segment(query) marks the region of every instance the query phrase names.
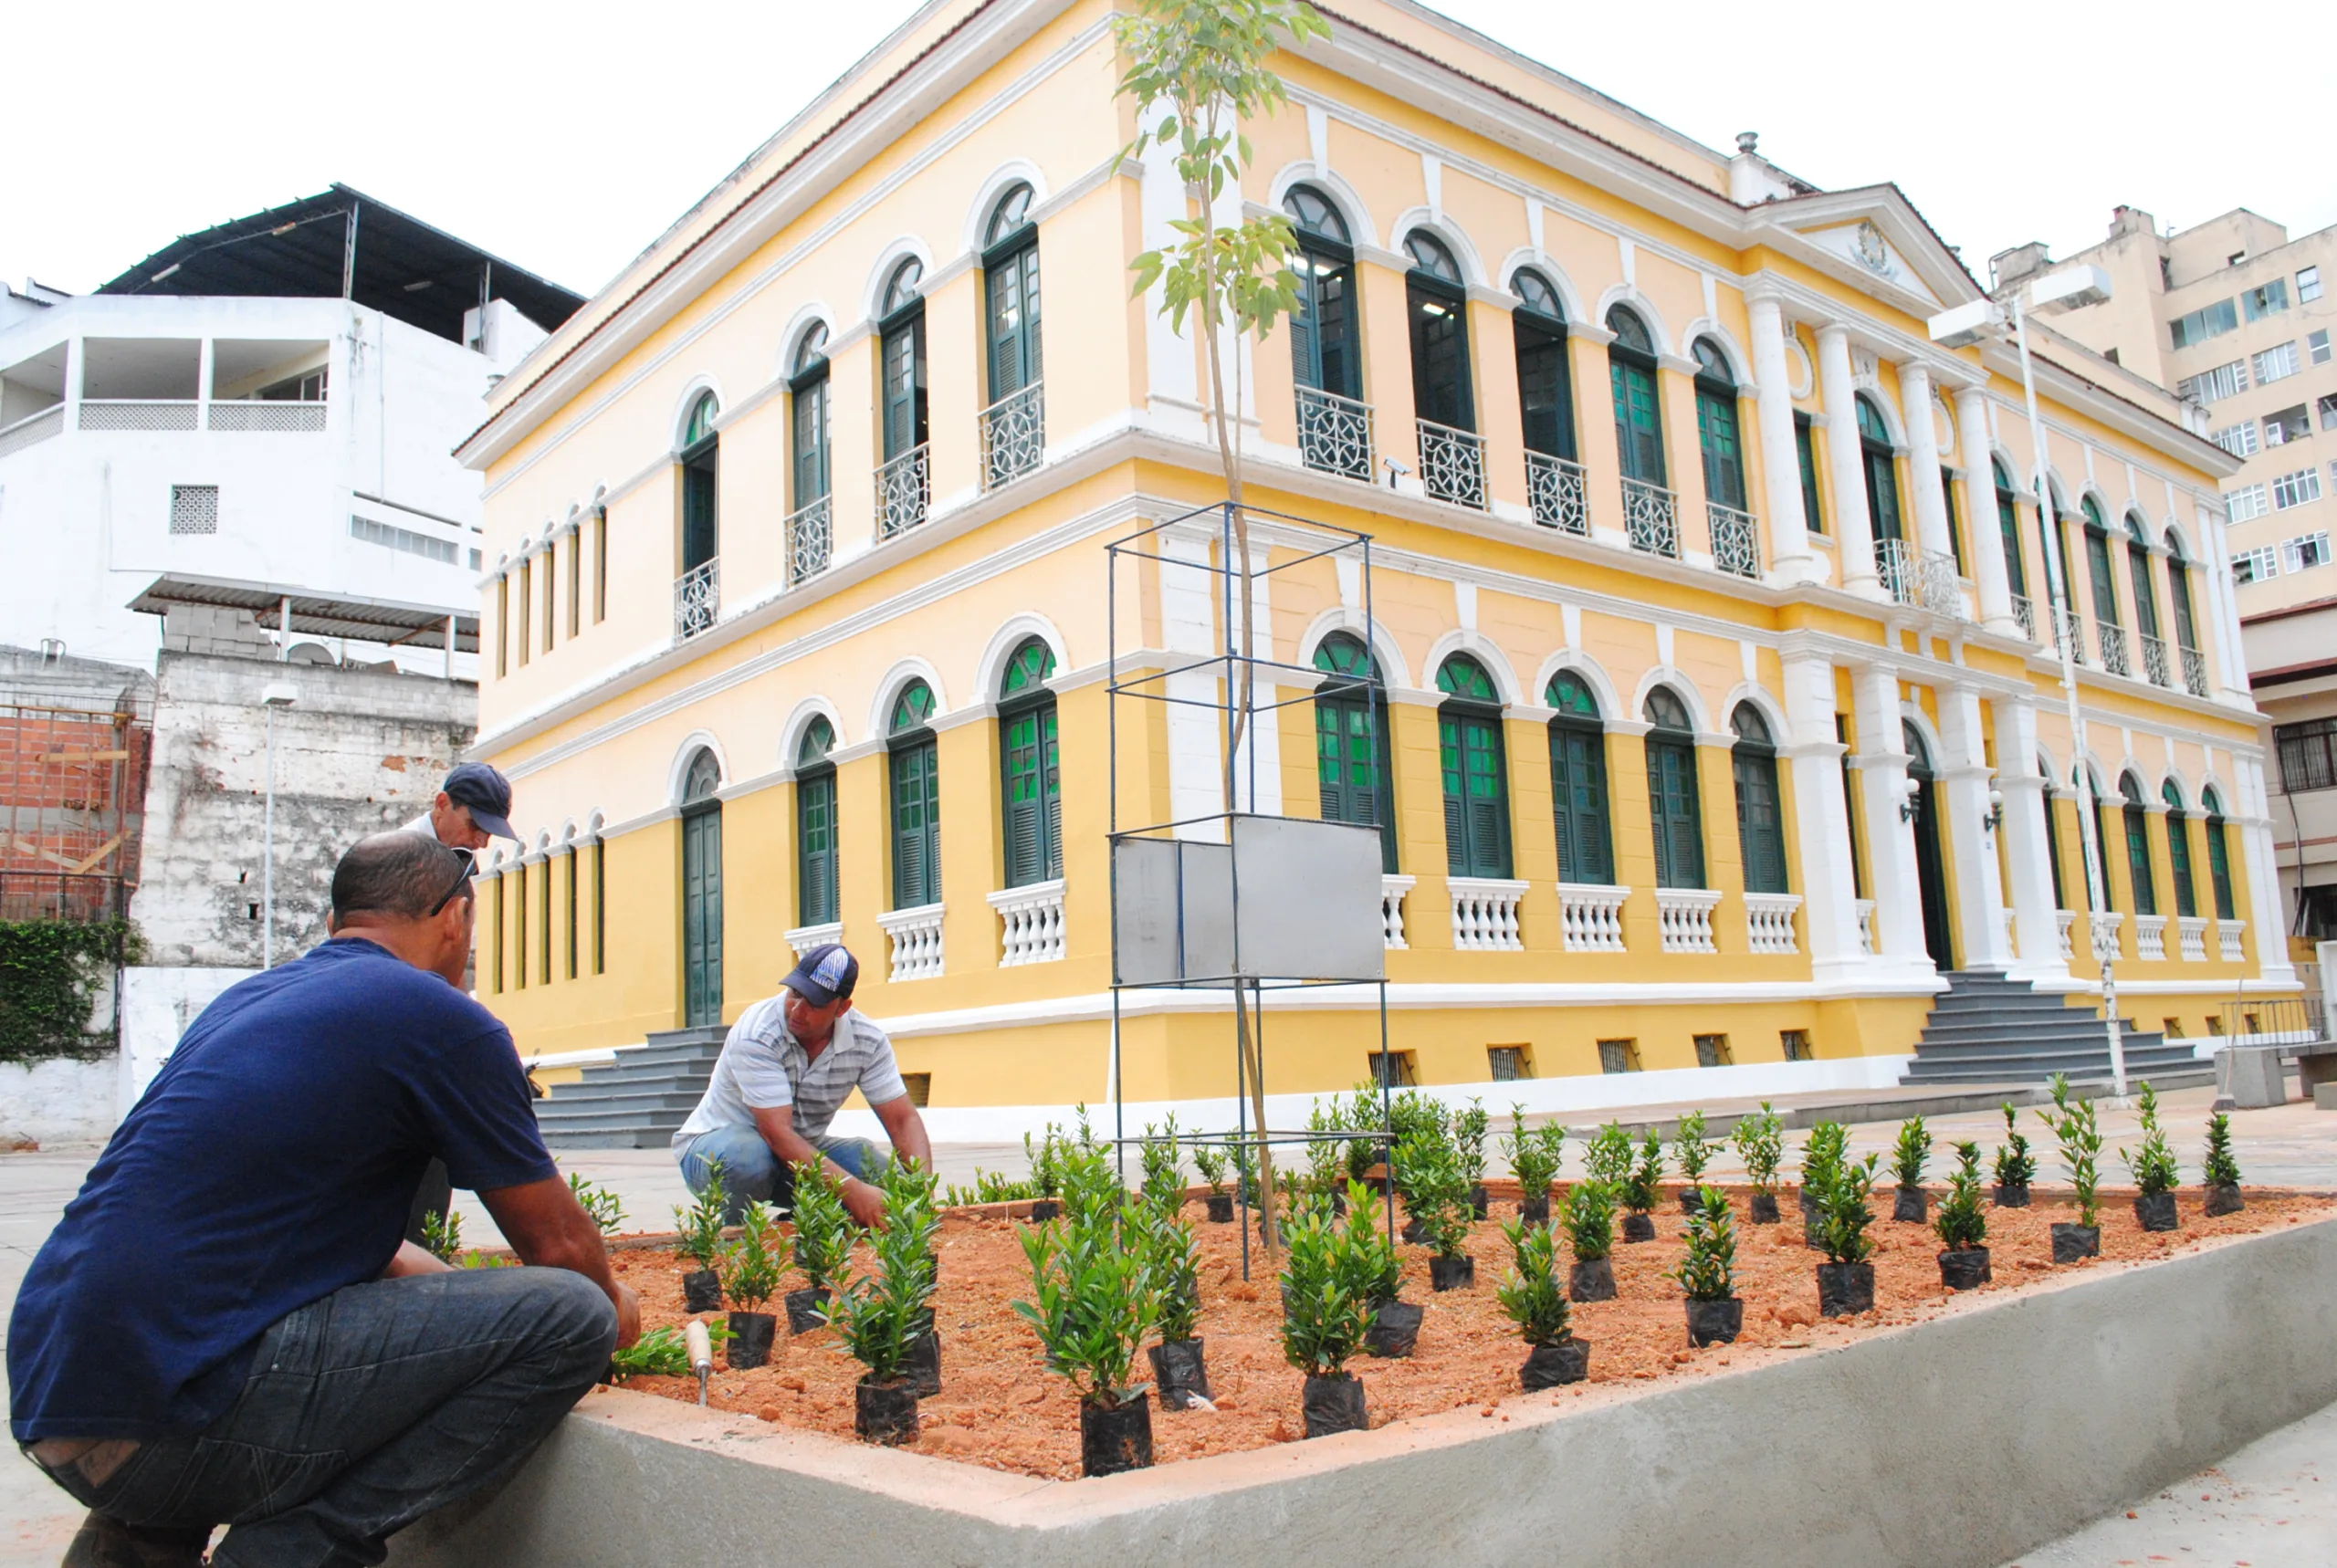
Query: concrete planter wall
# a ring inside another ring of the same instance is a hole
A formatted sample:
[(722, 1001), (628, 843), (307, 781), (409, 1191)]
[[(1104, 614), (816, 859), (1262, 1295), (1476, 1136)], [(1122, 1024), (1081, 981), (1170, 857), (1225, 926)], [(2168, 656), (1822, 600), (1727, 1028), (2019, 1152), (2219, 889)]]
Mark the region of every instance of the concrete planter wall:
[(791, 1559), (912, 1563), (1286, 1563), (1292, 1561), (1475, 1563), (1549, 1560), (1558, 1541), (1570, 1564), (1767, 1561), (1784, 1540), (1808, 1568), (1990, 1568), (2337, 1398), (2337, 1219), (2250, 1237), (2155, 1265), (2092, 1270), (2017, 1295), (1955, 1302), (1943, 1318), (1816, 1353), (1737, 1355), (1737, 1369), (1672, 1385), (1602, 1385), (1581, 1397), (1505, 1406), (1506, 1424), (1464, 1411), (1373, 1431), (1067, 1485), (842, 1443), (624, 1392), (593, 1395), (498, 1499), (425, 1521), (393, 1543), (397, 1568), (494, 1562), (510, 1568), (759, 1560), (781, 1540)]

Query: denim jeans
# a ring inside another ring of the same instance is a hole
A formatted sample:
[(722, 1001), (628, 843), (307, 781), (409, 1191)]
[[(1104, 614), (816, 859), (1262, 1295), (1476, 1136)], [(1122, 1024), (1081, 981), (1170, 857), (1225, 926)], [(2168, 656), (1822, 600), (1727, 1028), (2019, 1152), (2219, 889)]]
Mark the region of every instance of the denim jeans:
[[(704, 1192), (713, 1161), (720, 1160), (728, 1204), (728, 1218), (735, 1224), (742, 1213), (744, 1201), (750, 1198), (791, 1210), (794, 1183), (792, 1169), (774, 1153), (755, 1125), (717, 1127), (696, 1136), (678, 1152), (681, 1172), (693, 1195)], [(805, 1140), (854, 1176), (867, 1180), (881, 1169), (886, 1155), (870, 1140), (821, 1135)]]
[(419, 1517), (505, 1479), (603, 1373), (616, 1339), (615, 1310), (600, 1288), (580, 1275), (550, 1267), (456, 1271), (351, 1285), (287, 1316), (264, 1333), (239, 1396), (225, 1416), (197, 1434), (146, 1441), (103, 1482), (90, 1486), (72, 1465), (46, 1472), (80, 1502), (132, 1528), (206, 1530), (224, 1521), (231, 1528), (211, 1562), (237, 1568), (328, 1568), (383, 1562), (386, 1537)]

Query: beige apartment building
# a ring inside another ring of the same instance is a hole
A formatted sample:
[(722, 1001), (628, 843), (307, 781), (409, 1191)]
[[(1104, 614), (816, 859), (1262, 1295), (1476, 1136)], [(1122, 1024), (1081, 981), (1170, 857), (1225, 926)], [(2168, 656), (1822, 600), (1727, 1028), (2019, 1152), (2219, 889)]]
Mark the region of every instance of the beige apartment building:
[(2161, 232), (2150, 213), (2121, 205), (2103, 243), (2056, 262), (2036, 243), (1995, 256), (1994, 287), (2002, 294), (2050, 267), (2092, 262), (2112, 277), (2110, 299), (2055, 318), (2057, 329), (2186, 401), (2195, 427), (2245, 463), (2224, 485), (2229, 557), (2251, 685), (2271, 726), (2278, 765), (2268, 782), (2283, 905), (2300, 957), (2315, 940), (2337, 937), (2337, 561), (2331, 538), (2337, 522), (2337, 308), (2323, 290), (2337, 280), (2337, 226), (2291, 241), (2285, 226), (2243, 208), (2178, 232)]

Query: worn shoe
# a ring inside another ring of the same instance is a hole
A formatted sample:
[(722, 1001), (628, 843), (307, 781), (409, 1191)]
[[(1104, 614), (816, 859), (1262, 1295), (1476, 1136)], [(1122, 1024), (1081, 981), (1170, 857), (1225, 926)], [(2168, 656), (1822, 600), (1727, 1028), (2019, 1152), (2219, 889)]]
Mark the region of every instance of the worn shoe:
[(89, 1513), (63, 1559), (62, 1568), (202, 1568), (210, 1531), (134, 1529), (93, 1510)]

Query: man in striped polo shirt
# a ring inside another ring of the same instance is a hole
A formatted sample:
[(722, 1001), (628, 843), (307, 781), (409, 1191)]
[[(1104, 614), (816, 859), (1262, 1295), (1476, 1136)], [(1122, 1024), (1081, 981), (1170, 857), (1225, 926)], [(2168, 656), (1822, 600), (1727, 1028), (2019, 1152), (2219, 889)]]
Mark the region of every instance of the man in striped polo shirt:
[(859, 966), (842, 944), (822, 944), (806, 950), (777, 996), (751, 1005), (730, 1029), (705, 1096), (671, 1142), (685, 1179), (693, 1193), (702, 1192), (717, 1160), (734, 1211), (749, 1197), (791, 1207), (794, 1166), (816, 1159), (843, 1182), (844, 1201), (859, 1224), (877, 1225), (884, 1212), (883, 1194), (866, 1179), (876, 1173), (881, 1155), (869, 1140), (828, 1135), (833, 1117), (855, 1085), (878, 1116), (896, 1154), (928, 1166), (932, 1156), (927, 1134), (897, 1069), (888, 1035), (851, 1005)]

